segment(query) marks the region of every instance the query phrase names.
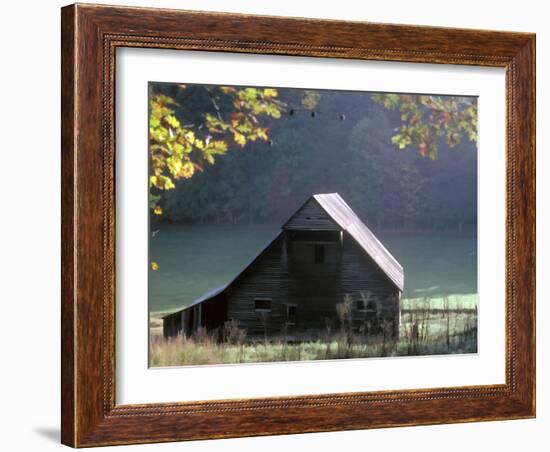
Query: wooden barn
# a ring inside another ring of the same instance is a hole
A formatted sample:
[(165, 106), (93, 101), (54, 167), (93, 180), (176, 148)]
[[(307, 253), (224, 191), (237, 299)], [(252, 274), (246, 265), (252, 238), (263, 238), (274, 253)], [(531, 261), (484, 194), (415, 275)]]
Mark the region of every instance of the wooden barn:
[(339, 195), (339, 193), (313, 195), (288, 220), (270, 243), (228, 283), (205, 294), (186, 307), (163, 318), (164, 337), (171, 337), (181, 333), (189, 335), (201, 327), (211, 330), (222, 327), (227, 320), (235, 320), (251, 339), (260, 336), (302, 332), (325, 330), (329, 324), (338, 325), (337, 305), (346, 299), (351, 302), (350, 318), (354, 329), (360, 330), (361, 325), (389, 325), (393, 334), (397, 335), (400, 316), (400, 300), (404, 282), (403, 268)]

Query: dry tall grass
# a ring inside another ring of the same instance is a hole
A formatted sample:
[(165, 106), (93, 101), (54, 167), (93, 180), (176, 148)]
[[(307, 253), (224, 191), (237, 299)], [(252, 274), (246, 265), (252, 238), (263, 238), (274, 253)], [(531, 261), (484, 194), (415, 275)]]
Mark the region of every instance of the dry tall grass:
[(382, 324), (380, 334), (373, 336), (358, 334), (351, 329), (349, 319), (349, 310), (344, 302), (338, 310), (339, 328), (333, 332), (329, 325), (324, 333), (315, 335), (321, 339), (289, 342), (285, 331), (277, 338), (263, 338), (257, 341), (246, 337), (246, 333), (235, 321), (227, 322), (221, 332), (208, 332), (201, 328), (191, 337), (181, 335), (172, 339), (165, 339), (159, 335), (153, 335), (150, 342), (150, 367), (194, 365), (297, 361), (336, 359), (467, 353), (477, 353), (477, 309), (459, 309), (455, 306), (433, 309), (428, 300), (415, 309), (408, 309), (403, 314), (398, 338), (396, 340), (389, 332), (389, 325)]

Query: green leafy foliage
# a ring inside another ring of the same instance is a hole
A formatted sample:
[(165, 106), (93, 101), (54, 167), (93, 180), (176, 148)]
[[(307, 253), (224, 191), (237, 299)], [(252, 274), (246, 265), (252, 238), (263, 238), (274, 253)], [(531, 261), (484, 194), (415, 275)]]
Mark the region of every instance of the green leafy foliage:
[(448, 147), (452, 148), (459, 144), (464, 136), (474, 143), (477, 141), (477, 102), (475, 98), (401, 94), (386, 94), (378, 93), (372, 95), (372, 99), (389, 110), (399, 111), (401, 124), (396, 130), (390, 141), (401, 150), (409, 146), (417, 146), (421, 156), (436, 159), (438, 155), (439, 141), (444, 139)]

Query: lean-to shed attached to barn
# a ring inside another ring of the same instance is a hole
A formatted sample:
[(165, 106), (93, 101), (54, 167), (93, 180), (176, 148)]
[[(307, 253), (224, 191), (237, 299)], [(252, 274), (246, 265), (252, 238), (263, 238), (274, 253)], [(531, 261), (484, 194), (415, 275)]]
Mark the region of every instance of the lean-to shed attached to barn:
[(246, 329), (248, 337), (281, 334), (299, 334), (324, 330), (330, 325), (337, 326), (337, 305), (347, 300), (354, 330), (377, 331), (383, 323), (396, 335), (398, 330), (401, 295), (404, 283), (403, 267), (398, 262), (337, 193), (313, 195), (292, 215), (269, 244), (228, 283), (205, 294), (186, 307), (163, 318), (164, 337), (172, 337), (181, 333), (191, 336), (200, 326), (210, 330), (222, 327), (227, 320), (237, 321), (240, 328)]

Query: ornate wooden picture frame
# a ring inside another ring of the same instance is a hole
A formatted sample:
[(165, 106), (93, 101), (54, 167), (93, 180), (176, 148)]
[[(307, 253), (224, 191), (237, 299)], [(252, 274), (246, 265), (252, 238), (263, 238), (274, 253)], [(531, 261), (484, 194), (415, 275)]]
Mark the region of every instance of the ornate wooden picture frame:
[[(534, 34), (319, 20), (87, 5), (74, 5), (62, 8), (62, 440), (64, 444), (77, 447), (359, 429), (396, 426), (527, 418), (535, 417), (535, 38)], [(135, 47), (408, 62), (470, 65), (506, 68), (506, 382), (498, 385), (333, 394), (199, 402), (180, 402), (139, 405), (116, 405), (115, 399), (115, 82), (116, 48)]]

